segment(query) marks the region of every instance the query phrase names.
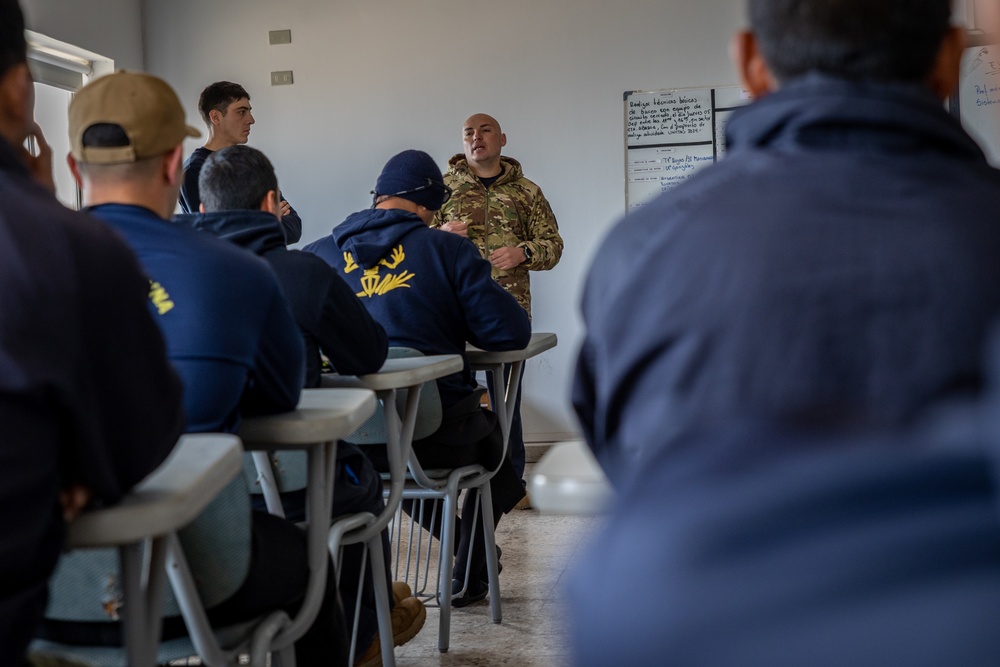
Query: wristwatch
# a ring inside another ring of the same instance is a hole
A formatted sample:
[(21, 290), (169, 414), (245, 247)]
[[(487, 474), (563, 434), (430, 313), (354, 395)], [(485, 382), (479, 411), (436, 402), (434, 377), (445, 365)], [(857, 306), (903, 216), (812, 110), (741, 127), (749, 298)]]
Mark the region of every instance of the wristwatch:
[(525, 258), (525, 262), (532, 260), (533, 254), (529, 247), (525, 246), (521, 246), (521, 248)]

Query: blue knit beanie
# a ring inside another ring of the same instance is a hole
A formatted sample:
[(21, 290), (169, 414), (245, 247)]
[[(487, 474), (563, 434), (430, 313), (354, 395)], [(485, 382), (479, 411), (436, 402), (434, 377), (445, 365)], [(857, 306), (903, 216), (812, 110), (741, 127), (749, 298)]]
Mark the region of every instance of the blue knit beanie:
[(439, 210), (450, 195), (450, 190), (444, 186), (442, 173), (431, 156), (422, 151), (410, 149), (402, 152), (392, 157), (385, 165), (377, 181), (375, 191), (376, 197), (386, 195), (397, 196), (423, 206), (432, 211)]

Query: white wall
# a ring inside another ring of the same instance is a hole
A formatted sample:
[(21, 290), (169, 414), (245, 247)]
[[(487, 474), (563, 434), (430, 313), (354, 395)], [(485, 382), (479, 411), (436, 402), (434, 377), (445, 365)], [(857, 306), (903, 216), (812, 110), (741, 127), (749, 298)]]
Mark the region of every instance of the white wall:
[(93, 52), (114, 60), (117, 68), (140, 70), (144, 68), (141, 0), (47, 0), (20, 0), (28, 29)]
[[(305, 242), (323, 236), (351, 212), (366, 207), (379, 170), (387, 158), (406, 147), (427, 150), (444, 166), (449, 156), (461, 150), (461, 123), (472, 113), (482, 111), (498, 117), (509, 139), (506, 153), (522, 161), (527, 176), (540, 185), (553, 205), (566, 241), (565, 257), (555, 271), (533, 274), (534, 329), (557, 332), (561, 345), (528, 366), (524, 411), (528, 438), (545, 439), (577, 430), (568, 399), (575, 353), (582, 334), (577, 309), (581, 280), (602, 235), (624, 210), (623, 91), (737, 83), (727, 60), (727, 40), (742, 23), (742, 0), (508, 0), (501, 2), (442, 0), (210, 0), (144, 0), (147, 68), (175, 85), (195, 123), (197, 95), (206, 84), (223, 78), (240, 82), (250, 91), (256, 119), (249, 143), (265, 151), (276, 165), (284, 193), (303, 216)], [(292, 30), (293, 44), (269, 47), (267, 31), (288, 28)], [(270, 87), (269, 71), (293, 69), (293, 86)], [(625, 267), (603, 266), (600, 270), (612, 273)]]

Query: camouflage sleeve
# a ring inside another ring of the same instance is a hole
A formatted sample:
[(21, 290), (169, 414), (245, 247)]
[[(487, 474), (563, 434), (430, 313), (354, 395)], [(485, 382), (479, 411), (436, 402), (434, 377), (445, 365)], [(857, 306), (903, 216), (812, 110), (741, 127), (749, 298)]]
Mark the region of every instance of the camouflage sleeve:
[(523, 244), (528, 247), (532, 254), (531, 260), (524, 264), (527, 269), (536, 271), (553, 269), (559, 261), (563, 251), (563, 243), (554, 214), (547, 200), (539, 189), (535, 196), (528, 226), (528, 235)]
[(439, 228), (445, 223), (452, 219), (454, 215), (457, 196), (454, 191), (457, 190), (459, 184), (449, 171), (443, 175), (443, 180), (446, 186), (453, 190), (453, 195), (435, 214), (429, 225), (432, 228)]
[(428, 225), (432, 228), (440, 228), (447, 220), (445, 213), (446, 209), (442, 208), (435, 212), (434, 218), (432, 220)]

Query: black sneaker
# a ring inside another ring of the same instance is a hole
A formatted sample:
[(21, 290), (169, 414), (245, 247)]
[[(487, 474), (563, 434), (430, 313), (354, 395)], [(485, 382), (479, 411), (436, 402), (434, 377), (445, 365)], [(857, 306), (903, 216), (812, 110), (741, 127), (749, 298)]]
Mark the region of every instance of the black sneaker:
[(455, 608), (461, 608), (480, 601), (486, 598), (489, 591), (489, 586), (487, 582), (477, 581), (470, 581), (468, 588), (464, 595), (460, 595), (464, 586), (464, 579), (457, 578), (452, 580), (452, 606)]

